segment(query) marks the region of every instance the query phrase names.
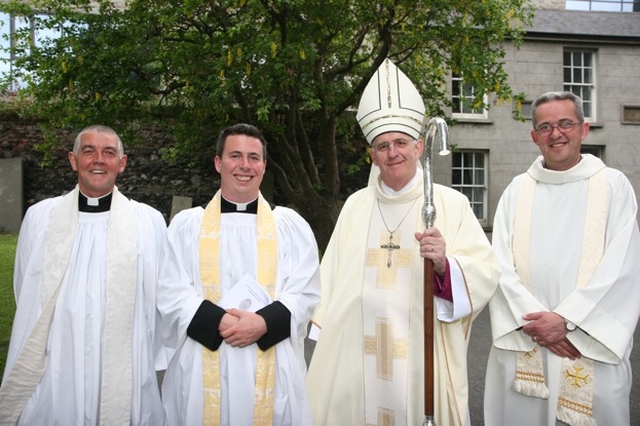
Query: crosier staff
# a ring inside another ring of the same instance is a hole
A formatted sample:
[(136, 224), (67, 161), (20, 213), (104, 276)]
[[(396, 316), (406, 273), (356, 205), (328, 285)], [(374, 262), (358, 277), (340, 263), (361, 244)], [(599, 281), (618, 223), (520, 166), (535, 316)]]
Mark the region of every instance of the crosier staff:
[[(433, 305), (433, 282), (434, 266), (432, 261), (424, 258), (424, 371), (425, 381), (425, 414), (423, 426), (436, 426), (434, 418), (434, 372), (433, 339), (434, 320)], [(425, 229), (432, 227), (436, 218), (436, 211), (433, 200), (432, 158), (433, 148), (433, 141), (436, 137), (440, 143), (440, 150), (439, 155), (449, 155), (449, 140), (448, 127), (445, 120), (439, 117), (435, 117), (430, 119), (426, 126), (425, 147), (421, 160), (424, 174), (424, 201), (422, 212)]]

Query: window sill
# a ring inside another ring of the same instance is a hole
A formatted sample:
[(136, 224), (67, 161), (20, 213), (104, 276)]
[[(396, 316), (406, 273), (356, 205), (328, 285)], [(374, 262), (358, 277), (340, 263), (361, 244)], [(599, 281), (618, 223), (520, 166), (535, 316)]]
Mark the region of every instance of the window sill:
[(466, 124), (494, 124), (494, 121), (490, 119), (486, 118), (471, 118), (467, 117), (461, 118), (452, 117), (452, 121), (457, 124), (457, 123)]

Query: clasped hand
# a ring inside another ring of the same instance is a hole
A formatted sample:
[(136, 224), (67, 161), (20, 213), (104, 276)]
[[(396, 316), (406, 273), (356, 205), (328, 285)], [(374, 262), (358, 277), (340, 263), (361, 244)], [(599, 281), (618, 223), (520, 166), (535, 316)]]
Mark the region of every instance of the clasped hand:
[(544, 347), (560, 357), (566, 357), (573, 360), (581, 357), (581, 354), (567, 338), (567, 332), (564, 319), (563, 317), (553, 312), (536, 312), (523, 315), (522, 318), (531, 322), (522, 327), (522, 331), (530, 336), (539, 346)]
[(256, 313), (235, 309), (228, 309), (226, 314), (223, 316), (218, 329), (220, 334), (227, 344), (233, 347), (245, 347), (254, 343), (262, 337), (267, 331), (267, 327), (264, 318)]

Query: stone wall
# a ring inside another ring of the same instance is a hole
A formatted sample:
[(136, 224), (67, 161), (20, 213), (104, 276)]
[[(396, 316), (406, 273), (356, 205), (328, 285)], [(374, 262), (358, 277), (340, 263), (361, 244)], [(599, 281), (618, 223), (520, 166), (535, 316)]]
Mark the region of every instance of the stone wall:
[[(210, 154), (203, 155), (193, 166), (190, 159), (180, 159), (174, 164), (162, 159), (161, 149), (171, 143), (170, 137), (160, 131), (149, 130), (146, 142), (128, 147), (127, 140), (123, 141), (128, 159), (127, 168), (118, 179), (117, 185), (121, 192), (135, 200), (149, 204), (159, 210), (168, 222), (171, 214), (173, 196), (192, 197), (194, 206), (204, 204), (212, 197), (219, 185), (219, 176), (213, 166), (213, 159)], [(43, 154), (35, 149), (36, 144), (43, 142), (45, 136), (35, 123), (15, 118), (0, 117), (0, 158), (10, 158), (23, 157), (23, 175), (24, 211), (33, 204), (43, 199), (63, 194), (72, 189), (77, 182), (77, 178), (70, 166), (67, 156), (68, 151), (72, 149), (75, 134), (61, 134), (68, 141), (66, 146), (55, 151), (53, 166), (42, 168)]]

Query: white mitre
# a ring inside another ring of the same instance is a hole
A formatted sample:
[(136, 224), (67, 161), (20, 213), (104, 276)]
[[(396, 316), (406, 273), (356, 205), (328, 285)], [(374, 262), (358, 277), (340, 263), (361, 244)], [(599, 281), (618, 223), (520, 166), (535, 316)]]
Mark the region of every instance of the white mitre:
[(380, 134), (393, 131), (406, 133), (415, 139), (419, 139), (423, 128), (425, 109), (424, 103), (420, 94), (408, 77), (388, 59), (385, 60), (372, 77), (364, 91), (359, 104), (356, 118), (367, 140), (371, 144), (374, 138)]

